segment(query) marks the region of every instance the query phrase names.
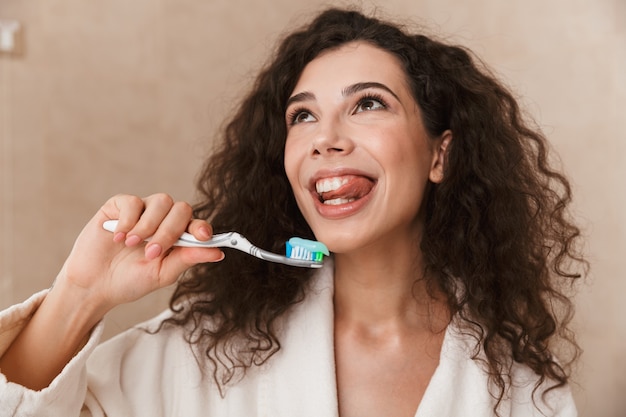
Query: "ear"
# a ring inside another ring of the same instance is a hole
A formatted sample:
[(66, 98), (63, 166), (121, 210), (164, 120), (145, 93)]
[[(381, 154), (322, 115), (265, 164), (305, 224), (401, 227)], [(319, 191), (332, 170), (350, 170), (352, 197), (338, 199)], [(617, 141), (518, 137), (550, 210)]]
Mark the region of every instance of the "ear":
[(450, 130), (446, 130), (436, 141), (429, 176), (430, 181), (434, 183), (440, 183), (444, 177), (444, 170), (448, 147), (452, 139), (452, 133)]

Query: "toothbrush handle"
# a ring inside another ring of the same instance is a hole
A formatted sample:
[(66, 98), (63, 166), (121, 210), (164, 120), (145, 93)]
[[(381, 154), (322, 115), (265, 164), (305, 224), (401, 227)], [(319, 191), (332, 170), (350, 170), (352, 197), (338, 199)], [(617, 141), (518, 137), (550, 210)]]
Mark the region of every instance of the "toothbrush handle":
[[(252, 246), (245, 238), (237, 233), (232, 232), (213, 235), (212, 239), (205, 241), (198, 240), (192, 235), (185, 232), (181, 236), (174, 244), (174, 246), (187, 247), (232, 247), (237, 248), (238, 240), (240, 239), (246, 241), (251, 246)], [(108, 220), (103, 223), (103, 228), (110, 232), (114, 232), (118, 224), (118, 220)], [(152, 238), (148, 238), (144, 241), (148, 241)]]

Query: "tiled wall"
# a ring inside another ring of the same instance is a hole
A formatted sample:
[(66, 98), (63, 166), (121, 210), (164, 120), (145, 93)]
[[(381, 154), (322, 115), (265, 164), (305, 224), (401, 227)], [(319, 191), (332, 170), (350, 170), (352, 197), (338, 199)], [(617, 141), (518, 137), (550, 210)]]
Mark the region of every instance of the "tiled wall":
[[(21, 55), (0, 55), (0, 307), (8, 306), (51, 284), (81, 227), (110, 195), (123, 192), (144, 195), (161, 190), (181, 199), (193, 200), (193, 181), (216, 128), (277, 37), (286, 28), (303, 19), (325, 1), (287, 1), (217, 0), (148, 0), (89, 2), (74, 0), (0, 0), (0, 19), (16, 19), (24, 25)], [(388, 15), (412, 18), (475, 49), (523, 98), (524, 104), (550, 137), (575, 185), (576, 209), (589, 236), (588, 249), (592, 263), (592, 275), (577, 299), (579, 339), (585, 350), (575, 393), (583, 416), (626, 416), (626, 309), (622, 300), (626, 287), (622, 263), (626, 250), (626, 4), (624, 0), (532, 0), (507, 2), (496, 0), (391, 0), (380, 3)], [(168, 292), (164, 291), (132, 305), (120, 307), (110, 315), (108, 336), (165, 308)]]

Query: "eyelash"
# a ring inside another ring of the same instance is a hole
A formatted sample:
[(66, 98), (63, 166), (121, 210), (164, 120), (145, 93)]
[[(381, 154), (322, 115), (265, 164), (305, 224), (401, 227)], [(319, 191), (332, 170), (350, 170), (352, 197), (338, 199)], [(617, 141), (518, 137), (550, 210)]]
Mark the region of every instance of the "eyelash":
[(382, 107), (383, 109), (387, 109), (387, 104), (383, 97), (379, 94), (373, 93), (367, 93), (358, 100), (356, 107), (357, 108), (361, 106), (365, 103), (369, 101), (375, 101), (379, 103)]
[(290, 126), (296, 124), (296, 120), (301, 113), (305, 112), (311, 114), (311, 113), (307, 108), (303, 107), (297, 107), (290, 111), (287, 115), (287, 119), (289, 123)]
[[(357, 109), (365, 103), (369, 101), (376, 101), (381, 105), (383, 109), (387, 109), (387, 103), (382, 96), (382, 95), (370, 92), (365, 94), (358, 99), (355, 109)], [(297, 107), (287, 113), (287, 118), (289, 125), (297, 124), (296, 120), (300, 114), (305, 112), (311, 114), (311, 111), (305, 107)]]

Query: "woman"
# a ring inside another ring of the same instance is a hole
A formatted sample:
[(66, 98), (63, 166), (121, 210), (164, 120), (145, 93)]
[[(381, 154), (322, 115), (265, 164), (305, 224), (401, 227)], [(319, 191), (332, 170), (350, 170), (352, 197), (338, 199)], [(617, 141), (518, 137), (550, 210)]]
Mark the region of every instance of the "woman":
[[(569, 270), (570, 262), (581, 260), (573, 246), (580, 232), (565, 216), (571, 193), (567, 180), (547, 165), (546, 139), (525, 122), (514, 99), (468, 52), (353, 11), (329, 9), (307, 26), (286, 37), (225, 129), (220, 148), (207, 160), (199, 185), (203, 198), (193, 209), (162, 194), (149, 197), (118, 196), (111, 198), (85, 227), (52, 288), (3, 313), (0, 323), (0, 367), (6, 378), (0, 385), (1, 410), (6, 414), (87, 415), (272, 415), (410, 416), (513, 415), (575, 415), (567, 366), (579, 350), (567, 328), (572, 308), (562, 290), (580, 275)], [(260, 247), (279, 253), (291, 235), (323, 241), (334, 254), (318, 272), (260, 261), (244, 254), (213, 249), (171, 248), (183, 230), (204, 241), (214, 232), (237, 230)], [(167, 313), (96, 348), (102, 319), (109, 309), (172, 283), (189, 268), (178, 283)], [(566, 341), (572, 355), (555, 358), (555, 342)], [(101, 228), (107, 219), (121, 220), (113, 237)]]

